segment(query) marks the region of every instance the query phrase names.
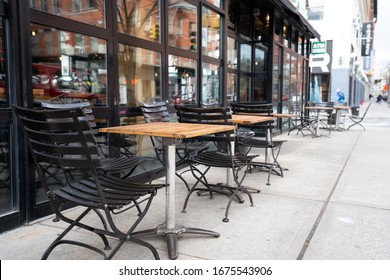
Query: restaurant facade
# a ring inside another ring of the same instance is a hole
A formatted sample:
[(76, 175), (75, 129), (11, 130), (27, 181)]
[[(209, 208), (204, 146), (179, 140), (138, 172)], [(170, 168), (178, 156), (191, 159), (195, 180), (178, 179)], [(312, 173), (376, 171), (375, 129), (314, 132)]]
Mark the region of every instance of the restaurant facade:
[[(73, 103), (89, 100), (98, 126), (113, 126), (144, 122), (138, 103), (158, 98), (166, 102), (171, 109), (176, 103), (191, 106), (201, 106), (208, 104), (228, 105), (233, 102), (244, 103), (273, 103), (275, 112), (288, 112), (287, 104), (290, 99), (305, 102), (309, 97), (309, 67), (310, 39), (320, 36), (288, 0), (119, 0), (115, 1), (95, 0), (32, 0), (26, 1), (0, 0), (0, 233), (15, 228), (52, 213), (38, 180), (22, 135), (12, 111), (12, 104), (27, 107), (40, 107), (42, 102)], [(162, 168), (154, 157), (152, 145), (146, 137), (121, 137), (117, 135), (98, 135), (106, 140), (106, 152), (112, 155), (129, 154), (149, 158), (146, 165), (138, 167), (134, 175), (141, 177)], [(283, 130), (286, 121), (280, 119), (278, 130)]]

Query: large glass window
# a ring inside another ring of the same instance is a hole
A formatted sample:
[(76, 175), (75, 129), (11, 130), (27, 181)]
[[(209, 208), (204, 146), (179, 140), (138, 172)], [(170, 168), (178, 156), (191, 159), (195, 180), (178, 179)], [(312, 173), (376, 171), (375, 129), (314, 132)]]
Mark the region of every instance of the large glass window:
[(119, 75), (120, 97), (120, 104), (124, 106), (138, 106), (139, 101), (144, 101), (150, 98), (161, 97), (161, 53), (141, 48), (120, 44), (119, 47)]
[(251, 81), (252, 80), (251, 77), (247, 76), (241, 75), (240, 80), (240, 90), (239, 99), (239, 103), (246, 103), (250, 101), (250, 93), (252, 92)]
[(10, 125), (4, 123), (0, 120), (0, 215), (9, 211), (13, 209), (14, 205), (13, 192), (10, 182), (10, 140)]
[(203, 71), (202, 80), (202, 103), (206, 104), (209, 103), (218, 103), (221, 101), (220, 96), (220, 67), (217, 65), (212, 64), (208, 63), (203, 63), (202, 66)]
[(138, 37), (144, 39), (152, 41), (160, 42), (160, 28), (161, 24), (160, 19), (160, 0), (117, 0), (118, 24), (118, 30), (123, 33)]
[(196, 70), (197, 64), (196, 60), (173, 55), (169, 55), (168, 61), (169, 61), (168, 71), (169, 77), (169, 99), (175, 104), (194, 104), (197, 99), (197, 91), (196, 86), (197, 74)]
[(228, 37), (227, 40), (227, 67), (233, 69), (237, 69), (237, 65), (238, 49), (238, 41), (232, 38)]
[(252, 9), (248, 5), (241, 1), (240, 4), (240, 11), (239, 28), (239, 32), (240, 34), (249, 38), (251, 34), (252, 16)]
[(95, 1), (86, 1), (89, 3), (85, 3), (85, 1), (76, 0), (68, 1), (56, 1), (30, 1), (30, 8), (36, 9), (44, 12), (67, 18), (73, 20), (96, 26), (101, 27), (106, 27), (105, 11), (105, 0)]
[(211, 3), (216, 6), (219, 7), (221, 7), (221, 0), (205, 0), (210, 3)]
[(264, 48), (259, 44), (258, 44), (256, 45), (255, 46), (255, 56), (254, 71), (257, 73), (265, 72), (266, 71), (267, 61), (266, 59), (267, 57), (266, 49)]
[(227, 76), (227, 102), (236, 102), (237, 98), (237, 86), (238, 88), (237, 81), (237, 75), (232, 73), (228, 73)]
[(252, 69), (252, 46), (249, 44), (241, 44), (240, 51), (240, 69), (241, 71), (250, 72)]
[(9, 101), (7, 89), (7, 72), (5, 50), (4, 34), (3, 23), (3, 19), (4, 18), (0, 17), (0, 108), (3, 107), (8, 107), (9, 105)]
[(193, 5), (186, 1), (180, 0), (169, 0), (168, 5), (168, 41), (169, 45), (183, 49), (188, 50), (197, 51), (197, 41), (198, 37), (197, 30), (197, 7)]
[(87, 99), (95, 106), (107, 105), (106, 63), (106, 41), (81, 34), (65, 31), (42, 25), (31, 24), (31, 40), (32, 44), (31, 48), (32, 58), (32, 79), (34, 102), (39, 103), (44, 100), (62, 98), (62, 101), (69, 102), (76, 102), (82, 99)]
[(307, 0), (306, 3), (307, 13), (309, 21), (310, 20), (321, 20), (323, 19), (324, 7), (324, 0)]
[(221, 42), (221, 18), (219, 14), (205, 7), (204, 6), (202, 14), (202, 53), (205, 55), (217, 58), (221, 58), (221, 47), (222, 49)]
[(238, 14), (238, 0), (229, 0), (228, 5), (228, 18), (227, 20), (228, 28), (232, 30), (236, 30)]

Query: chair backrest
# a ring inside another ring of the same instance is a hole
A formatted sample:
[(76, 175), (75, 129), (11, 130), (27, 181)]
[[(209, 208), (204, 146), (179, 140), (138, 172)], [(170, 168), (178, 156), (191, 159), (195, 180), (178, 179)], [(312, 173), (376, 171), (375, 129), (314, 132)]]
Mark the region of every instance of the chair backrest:
[(301, 114), (302, 109), (301, 104), (301, 102), (299, 101), (293, 101), (289, 100), (287, 103), (288, 108), (288, 112), (291, 114), (295, 114), (297, 115)]
[(162, 101), (158, 101), (156, 102), (148, 103), (144, 102), (140, 102), (139, 104), (144, 117), (146, 123), (155, 122), (169, 122), (170, 120), (170, 116), (166, 103)]
[(56, 110), (30, 109), (14, 106), (12, 106), (20, 122), (37, 169), (38, 174), (43, 186), (48, 193), (49, 185), (46, 179), (47, 174), (43, 169), (42, 165), (47, 165), (56, 166), (64, 169), (71, 168), (78, 168), (87, 171), (92, 175), (97, 176), (96, 170), (101, 167), (100, 156), (93, 134), (84, 132), (89, 128), (87, 121), (81, 118), (84, 114), (80, 108)]
[(369, 104), (366, 109), (362, 117), (360, 118), (363, 119), (364, 119), (369, 109), (372, 104), (373, 103), (369, 103)]
[(273, 113), (273, 106), (271, 103), (257, 104), (242, 104), (232, 103), (231, 106), (232, 110), (234, 114), (258, 114), (271, 116)]
[[(255, 104), (240, 104), (232, 103), (231, 107), (234, 114), (262, 115), (267, 116), (273, 116), (273, 103)], [(246, 128), (254, 131), (256, 136), (265, 137), (270, 134), (266, 131), (269, 130), (271, 133), (275, 123), (272, 119), (271, 121), (263, 122), (250, 125), (240, 125), (241, 128)]]
[[(229, 121), (231, 118), (230, 108), (228, 107), (199, 108), (182, 106), (179, 105), (175, 107), (177, 111), (178, 119), (179, 122), (188, 123), (217, 124), (218, 125), (231, 125), (233, 124)], [(198, 137), (196, 139), (205, 141), (222, 142), (229, 142), (234, 140), (234, 138), (230, 137), (230, 133), (219, 133), (217, 134), (209, 135)]]
[(43, 101), (42, 103), (41, 101), (41, 107), (49, 109), (72, 109), (79, 108), (83, 111), (83, 116), (81, 116), (81, 118), (87, 121), (88, 121), (90, 128), (94, 129), (98, 128), (97, 127), (91, 106), (89, 102), (66, 103), (59, 103), (47, 102)]

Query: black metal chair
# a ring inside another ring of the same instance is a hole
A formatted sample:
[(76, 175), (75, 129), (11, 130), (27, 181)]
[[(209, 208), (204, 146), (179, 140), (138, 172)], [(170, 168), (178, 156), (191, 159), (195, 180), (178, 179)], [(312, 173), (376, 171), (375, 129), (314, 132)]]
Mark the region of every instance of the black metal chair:
[(315, 118), (311, 118), (307, 115), (304, 114), (306, 113), (302, 110), (302, 106), (301, 101), (293, 101), (289, 100), (287, 103), (288, 107), (288, 110), (289, 114), (292, 114), (296, 116), (289, 119), (289, 128), (288, 135), (290, 135), (290, 132), (296, 129), (297, 130), (297, 134), (301, 132), (302, 136), (307, 136), (304, 132), (305, 130), (309, 131), (309, 132), (312, 136), (314, 132), (313, 129), (313, 123), (315, 123)]
[[(48, 109), (68, 109), (81, 108), (83, 115), (81, 118), (87, 121), (89, 125), (89, 129), (84, 132), (88, 133), (92, 133), (95, 137), (95, 141), (99, 150), (101, 157), (101, 162), (103, 170), (109, 173), (114, 174), (120, 174), (120, 177), (125, 178), (129, 177), (139, 165), (143, 163), (146, 159), (129, 154), (125, 156), (109, 157), (105, 149), (107, 145), (106, 141), (97, 141), (97, 133), (98, 135), (96, 120), (89, 102), (87, 100), (86, 102), (68, 103), (41, 102), (41, 107)], [(99, 137), (104, 139), (106, 137)]]
[[(160, 100), (153, 100), (149, 102), (140, 102), (139, 104), (143, 114), (146, 123), (155, 122), (170, 122), (171, 119), (166, 103)], [(195, 153), (196, 154), (208, 149), (208, 146), (204, 142), (198, 141), (189, 140), (185, 143), (183, 142), (176, 144), (176, 153), (179, 159), (175, 165), (180, 166), (187, 164), (187, 161), (190, 155)], [(158, 137), (151, 136), (150, 138), (157, 158), (162, 165), (165, 166), (164, 154), (166, 149), (163, 144), (163, 140)], [(176, 172), (176, 176), (178, 176), (183, 182), (188, 190), (191, 190), (187, 182), (182, 175), (190, 170), (187, 169), (183, 171)]]
[[(365, 131), (366, 131), (365, 127), (361, 124), (363, 121), (369, 109), (372, 104), (373, 103), (369, 103), (369, 105), (367, 106), (365, 111), (362, 116), (359, 116), (359, 114), (355, 115), (353, 115), (349, 116), (349, 118), (353, 123), (346, 129), (348, 130), (352, 127), (356, 125), (357, 125), (361, 126), (364, 130)], [(357, 112), (359, 112), (358, 110)]]
[[(30, 109), (14, 106), (14, 111), (18, 117), (33, 159), (40, 181), (47, 194), (48, 200), (56, 216), (62, 221), (69, 225), (54, 241), (43, 254), (42, 259), (47, 259), (53, 250), (59, 245), (68, 244), (82, 247), (93, 251), (102, 255), (104, 259), (112, 259), (125, 242), (131, 242), (146, 247), (152, 252), (155, 259), (160, 259), (156, 249), (150, 244), (132, 235), (132, 234), (146, 214), (158, 189), (165, 186), (161, 184), (136, 184), (127, 179), (118, 178), (103, 171), (99, 150), (92, 133), (84, 133), (89, 127), (87, 120), (83, 119), (84, 114), (80, 108), (57, 110)], [(86, 170), (85, 177), (74, 181), (65, 186), (51, 183), (49, 176), (41, 169), (46, 165), (55, 165), (61, 168), (78, 168), (82, 170)], [(98, 246), (88, 242), (89, 238), (84, 237), (87, 241), (78, 240), (74, 235), (68, 235), (72, 230), (78, 228), (83, 229), (100, 237), (104, 246), (104, 250), (110, 250), (107, 254)], [(62, 211), (67, 205), (85, 208), (78, 217), (74, 218)], [(126, 213), (130, 216), (125, 218), (129, 221), (128, 230), (119, 229), (124, 227), (123, 223), (118, 227), (113, 216)], [(112, 250), (106, 237), (116, 238), (118, 242)], [(96, 213), (103, 226), (95, 226), (96, 222), (92, 218)], [(106, 228), (103, 215), (108, 222), (108, 228)], [(92, 217), (87, 214), (94, 210)], [(133, 208), (137, 211), (129, 211)]]
[[(185, 212), (191, 195), (196, 191), (200, 194), (206, 191), (212, 197), (214, 192), (217, 193), (227, 194), (229, 198), (227, 205), (223, 222), (229, 222), (228, 216), (232, 200), (237, 197), (238, 192), (243, 192), (247, 194), (250, 200), (251, 206), (253, 206), (253, 200), (251, 195), (247, 189), (242, 185), (250, 166), (251, 161), (255, 156), (246, 156), (239, 153), (231, 154), (232, 142), (236, 139), (228, 132), (199, 137), (198, 140), (216, 143), (215, 148), (190, 156), (188, 161), (190, 165), (192, 173), (196, 181), (188, 193), (183, 206), (183, 212)], [(231, 119), (230, 107), (204, 108), (196, 108), (190, 107), (176, 106), (179, 122), (190, 123), (215, 124), (222, 125), (231, 125), (228, 119)], [(222, 168), (231, 170), (233, 181), (231, 184), (225, 183), (210, 183), (208, 173), (212, 168)], [(199, 164), (207, 167), (202, 171), (200, 171)]]
[[(256, 168), (268, 170), (267, 185), (270, 185), (270, 177), (272, 173), (278, 174), (279, 176), (283, 177), (283, 170), (287, 170), (281, 166), (278, 161), (278, 157), (282, 146), (287, 140), (273, 140), (272, 131), (274, 127), (274, 120), (271, 121), (263, 122), (250, 125), (240, 125), (240, 127), (251, 129), (255, 132), (255, 137), (239, 137), (239, 141), (240, 145), (247, 146), (251, 148), (264, 149), (265, 159), (264, 161), (251, 161), (251, 169)], [(237, 104), (235, 103), (231, 105), (234, 114), (254, 114), (268, 116), (273, 116), (273, 104)], [(271, 157), (268, 163), (268, 151), (270, 151)]]

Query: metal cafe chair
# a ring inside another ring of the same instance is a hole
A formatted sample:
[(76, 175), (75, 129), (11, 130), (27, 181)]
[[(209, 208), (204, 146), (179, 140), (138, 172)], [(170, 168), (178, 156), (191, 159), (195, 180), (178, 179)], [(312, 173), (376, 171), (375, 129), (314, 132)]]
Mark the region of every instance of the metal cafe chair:
[[(287, 170), (281, 166), (278, 161), (278, 157), (282, 146), (287, 140), (273, 140), (272, 133), (274, 126), (274, 120), (270, 121), (247, 125), (241, 125), (239, 126), (251, 129), (255, 132), (255, 137), (239, 137), (238, 141), (240, 145), (246, 146), (251, 148), (264, 149), (265, 159), (264, 161), (251, 161), (251, 169), (256, 168), (268, 170), (267, 185), (270, 185), (270, 178), (272, 173), (276, 174), (283, 177), (283, 170)], [(273, 112), (273, 104), (240, 104), (234, 103), (231, 105), (234, 114), (255, 114), (267, 116), (272, 116)], [(268, 151), (271, 154), (270, 161), (268, 161)]]
[[(153, 99), (148, 102), (140, 102), (139, 104), (144, 117), (145, 123), (156, 122), (170, 122), (171, 119), (166, 103), (159, 99)], [(189, 155), (195, 153), (199, 153), (209, 148), (204, 142), (190, 140), (185, 143), (183, 142), (176, 144), (176, 153), (179, 159), (176, 163), (177, 166), (188, 164), (187, 162)], [(164, 154), (166, 149), (163, 144), (163, 141), (160, 137), (150, 136), (151, 141), (157, 158), (162, 165), (165, 166)], [(184, 183), (187, 189), (187, 190), (191, 190), (186, 180), (184, 179), (183, 174), (190, 170), (186, 169), (180, 172), (176, 172), (176, 176)]]
[[(360, 115), (358, 113), (355, 115), (350, 115), (349, 118), (353, 123), (346, 129), (348, 130), (352, 127), (356, 125), (357, 125), (361, 126), (364, 130), (365, 131), (366, 131), (365, 127), (361, 124), (363, 121), (369, 109), (372, 104), (373, 103), (369, 103), (369, 104), (366, 109), (362, 116), (358, 116)], [(356, 111), (358, 112), (360, 111)]]
[(296, 129), (297, 130), (297, 134), (301, 132), (302, 136), (308, 135), (304, 133), (304, 130), (310, 131), (309, 132), (312, 136), (314, 132), (313, 129), (313, 124), (315, 123), (316, 119), (307, 115), (308, 116), (305, 115), (303, 109), (302, 111), (302, 106), (301, 101), (293, 101), (289, 100), (287, 102), (289, 115), (290, 114), (296, 115), (296, 117), (290, 118), (289, 121), (289, 128), (288, 135), (290, 135), (290, 132)]
[[(151, 251), (155, 259), (160, 259), (156, 249), (150, 244), (134, 236), (133, 232), (145, 216), (158, 190), (166, 186), (162, 184), (137, 184), (127, 179), (118, 178), (103, 171), (100, 155), (92, 133), (84, 133), (89, 126), (87, 121), (83, 118), (84, 114), (80, 108), (55, 110), (30, 109), (14, 106), (13, 109), (19, 120), (40, 180), (52, 209), (57, 217), (68, 225), (49, 246), (41, 257), (46, 260), (57, 246), (66, 244), (85, 248), (102, 255), (104, 259), (112, 259), (125, 242), (133, 243), (144, 247)], [(56, 165), (62, 168), (78, 168), (86, 171), (85, 177), (74, 181), (64, 186), (52, 183), (49, 176), (43, 171), (42, 166), (47, 165)], [(78, 239), (76, 234), (80, 229), (96, 235), (102, 240), (102, 245), (94, 245), (91, 238)], [(63, 211), (64, 207), (79, 206), (83, 211), (75, 218)], [(126, 214), (127, 229), (123, 230), (124, 226), (123, 219), (119, 226), (113, 216)], [(111, 249), (108, 238), (118, 239), (118, 243)], [(94, 215), (101, 222), (102, 226), (95, 222)], [(108, 228), (105, 227), (103, 215), (108, 222)], [(92, 216), (88, 214), (92, 211)]]
[[(191, 195), (195, 192), (199, 194), (206, 192), (212, 197), (214, 193), (219, 193), (230, 196), (229, 197), (223, 222), (229, 222), (228, 216), (231, 204), (234, 198), (237, 197), (238, 192), (242, 192), (246, 193), (250, 201), (252, 207), (253, 205), (253, 200), (249, 191), (242, 185), (250, 166), (252, 159), (257, 156), (248, 156), (237, 153), (231, 153), (232, 143), (235, 139), (229, 132), (202, 136), (197, 138), (198, 140), (216, 143), (215, 148), (190, 156), (188, 161), (191, 168), (192, 174), (196, 180), (187, 195), (183, 207), (183, 212), (185, 212)], [(176, 106), (179, 122), (188, 123), (216, 124), (221, 125), (231, 125), (230, 118), (231, 120), (230, 107), (197, 108), (181, 106)], [(207, 175), (212, 168), (220, 168), (229, 169), (232, 173), (233, 183), (213, 183), (209, 180), (213, 177)], [(204, 170), (200, 171), (199, 165), (205, 166)]]
[(86, 102), (67, 103), (41, 102), (41, 107), (48, 109), (69, 109), (80, 108), (83, 114), (82, 118), (88, 121), (89, 127), (85, 132), (88, 133), (92, 133), (95, 138), (95, 141), (99, 150), (101, 157), (102, 168), (109, 173), (114, 174), (119, 174), (123, 178), (129, 177), (133, 173), (137, 166), (143, 163), (146, 159), (129, 154), (124, 156), (112, 157), (108, 156), (108, 153), (104, 150), (107, 145), (106, 141), (97, 141), (97, 126), (93, 112), (89, 102), (85, 101)]

